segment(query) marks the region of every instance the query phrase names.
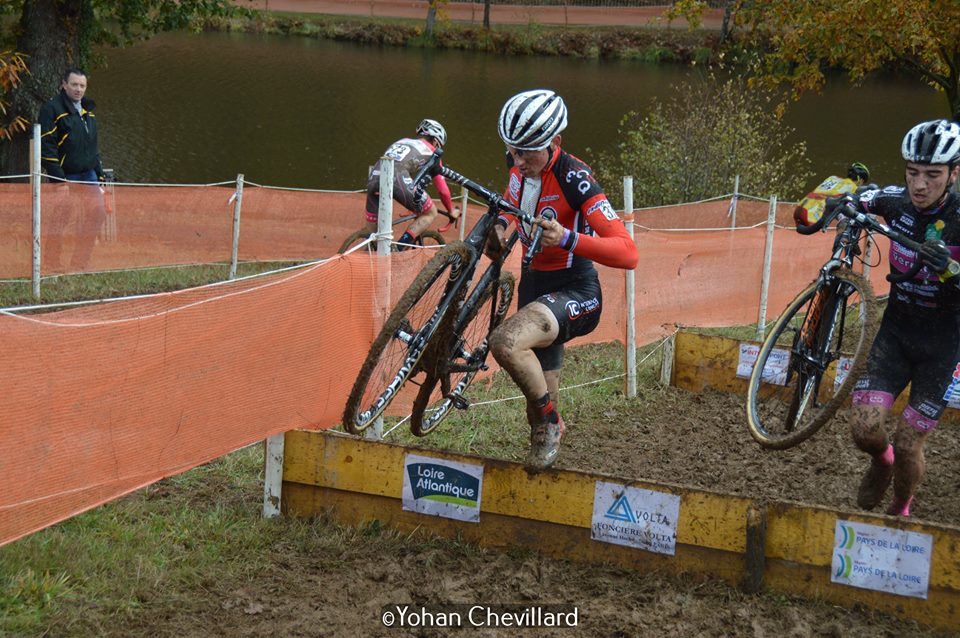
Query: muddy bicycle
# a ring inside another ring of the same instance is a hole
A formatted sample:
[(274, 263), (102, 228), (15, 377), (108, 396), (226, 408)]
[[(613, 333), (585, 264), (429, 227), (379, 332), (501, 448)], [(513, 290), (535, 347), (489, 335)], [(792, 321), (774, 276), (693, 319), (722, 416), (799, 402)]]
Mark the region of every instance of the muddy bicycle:
[[(870, 282), (862, 275), (853, 270), (854, 262), (862, 261), (861, 238), (877, 232), (917, 252), (922, 245), (858, 209), (849, 200), (835, 206), (814, 225), (796, 228), (802, 234), (813, 234), (840, 217), (831, 257), (821, 268), (818, 277), (787, 305), (761, 346), (748, 383), (747, 400), (747, 420), (750, 434), (761, 446), (772, 449), (785, 449), (796, 445), (813, 435), (831, 419), (849, 395), (865, 367), (868, 354), (879, 326), (880, 310)], [(923, 266), (921, 260), (917, 259), (907, 272), (887, 275), (887, 281), (898, 282), (913, 278)], [(960, 264), (951, 260), (947, 270), (954, 274), (960, 273)]]
[[(455, 408), (466, 409), (470, 404), (464, 393), (479, 372), (487, 369), (488, 336), (504, 319), (513, 296), (514, 276), (502, 271), (503, 264), (520, 236), (516, 228), (506, 240), (504, 249), (474, 281), (486, 245), (501, 210), (509, 212), (529, 225), (534, 218), (508, 203), (500, 194), (489, 190), (446, 166), (439, 166), (439, 150), (414, 179), (418, 185), (429, 175), (438, 173), (469, 190), (488, 204), (487, 210), (477, 221), (464, 241), (453, 242), (440, 249), (425, 266), (396, 304), (373, 343), (347, 400), (342, 420), (346, 431), (356, 434), (363, 432), (380, 417), (408, 380), (419, 385), (410, 420), (411, 433), (420, 436), (428, 434)], [(537, 226), (523, 260), (526, 267), (539, 247), (541, 227)]]

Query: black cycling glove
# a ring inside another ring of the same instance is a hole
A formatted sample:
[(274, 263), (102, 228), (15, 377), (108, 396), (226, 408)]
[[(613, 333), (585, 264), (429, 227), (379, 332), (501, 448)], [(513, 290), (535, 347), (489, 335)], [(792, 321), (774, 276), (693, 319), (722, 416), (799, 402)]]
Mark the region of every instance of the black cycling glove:
[(931, 270), (939, 274), (945, 272), (949, 264), (951, 253), (942, 240), (935, 240), (931, 239), (924, 242), (921, 246), (919, 253), (922, 262)]

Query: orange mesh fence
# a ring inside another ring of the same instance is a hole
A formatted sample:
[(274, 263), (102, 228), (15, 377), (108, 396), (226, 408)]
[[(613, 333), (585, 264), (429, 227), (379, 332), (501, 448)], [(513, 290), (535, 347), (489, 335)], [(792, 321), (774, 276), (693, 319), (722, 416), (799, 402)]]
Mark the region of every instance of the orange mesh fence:
[(0, 225), (4, 229), (0, 234), (0, 278), (29, 277), (31, 272), (32, 256), (32, 196), (30, 184), (0, 182)]
[[(633, 215), (638, 226), (649, 229), (710, 229), (729, 228), (735, 220), (736, 228), (745, 228), (767, 223), (770, 202), (746, 196), (741, 196), (731, 205), (731, 199), (716, 199), (692, 203), (636, 210)], [(794, 227), (792, 214), (796, 204), (787, 202), (777, 202), (776, 225)]]
[[(6, 426), (0, 430), (0, 478), (6, 488), (0, 498), (0, 543), (5, 543), (159, 479), (175, 474), (270, 435), (297, 428), (336, 427), (351, 384), (383, 317), (376, 308), (390, 308), (433, 252), (424, 250), (396, 253), (387, 259), (361, 252), (272, 276), (56, 312), (20, 316), (0, 315), (0, 345), (8, 379), (0, 403)], [(642, 343), (673, 330), (674, 324), (713, 326), (756, 322), (766, 230), (756, 228), (732, 231), (646, 231), (636, 234), (641, 260), (636, 272), (637, 337)], [(243, 195), (250, 231), (241, 237), (261, 259), (298, 257), (297, 249), (316, 247), (315, 220), (335, 207), (310, 208), (308, 194), (254, 189)], [(777, 230), (767, 318), (772, 318), (812, 279), (830, 251), (832, 234), (800, 236), (791, 230)], [(577, 343), (622, 340), (625, 332), (624, 271), (601, 268), (605, 310), (598, 330)], [(227, 206), (230, 189), (207, 189), (208, 216), (191, 224), (219, 246), (229, 236)], [(281, 231), (271, 227), (279, 210), (297, 231)], [(388, 263), (390, 301), (374, 301), (382, 287)], [(390, 412), (408, 411), (412, 391), (398, 398)], [(151, 210), (181, 216), (178, 206), (156, 202)], [(341, 213), (356, 219), (351, 197), (344, 196)], [(508, 269), (518, 273), (520, 250), (508, 261)], [(136, 235), (147, 242), (150, 225), (145, 220)], [(884, 268), (873, 269), (874, 282), (882, 282)]]
[[(55, 183), (41, 185), (41, 275), (48, 275), (230, 261), (232, 252), (235, 186), (147, 186), (112, 184), (105, 186)], [(238, 259), (252, 261), (309, 260), (326, 258), (336, 253), (346, 236), (364, 226), (365, 193), (300, 191), (246, 185), (241, 198)], [(0, 277), (25, 278), (31, 276), (32, 208), (30, 184), (0, 184), (0, 220), (9, 231), (0, 242)], [(396, 205), (395, 220), (408, 213)], [(458, 236), (458, 228), (445, 233), (450, 240)], [(434, 226), (444, 225), (447, 219), (439, 217)], [(471, 206), (471, 216), (483, 209)]]

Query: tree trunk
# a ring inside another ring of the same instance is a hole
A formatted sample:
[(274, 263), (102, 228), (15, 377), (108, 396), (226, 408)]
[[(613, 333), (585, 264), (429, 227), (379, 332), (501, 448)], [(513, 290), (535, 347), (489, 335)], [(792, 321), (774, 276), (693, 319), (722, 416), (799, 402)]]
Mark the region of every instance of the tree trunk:
[(483, 26), (486, 30), (490, 30), (490, 20), (491, 0), (484, 0), (484, 9)]
[(724, 11), (721, 30), (720, 41), (722, 43), (726, 41), (730, 34), (730, 22), (733, 3), (734, 5), (735, 0), (726, 0), (724, 4)]
[(430, 0), (428, 10), (426, 21), (425, 34), (428, 38), (433, 38), (434, 26), (436, 18), (437, 9), (436, 4), (436, 0)]
[(32, 123), (27, 132), (16, 134), (10, 141), (0, 144), (0, 175), (25, 174), (29, 172), (29, 139), (41, 105), (59, 91), (61, 75), (69, 67), (83, 65), (88, 52), (83, 49), (84, 34), (88, 32), (93, 16), (90, 0), (24, 0), (21, 16), (17, 51), (25, 54), (29, 73), (21, 75), (22, 83), (10, 93), (9, 118), (21, 116)]

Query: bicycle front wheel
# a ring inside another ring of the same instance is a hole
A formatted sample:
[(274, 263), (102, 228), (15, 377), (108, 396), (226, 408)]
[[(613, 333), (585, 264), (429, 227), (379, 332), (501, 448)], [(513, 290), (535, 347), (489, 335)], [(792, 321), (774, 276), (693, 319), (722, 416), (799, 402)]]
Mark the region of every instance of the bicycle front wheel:
[[(485, 369), (485, 363), (489, 349), (488, 342), (490, 333), (503, 321), (513, 298), (514, 276), (509, 273), (503, 273), (498, 282), (493, 282), (471, 302), (460, 325), (455, 327), (448, 348), (438, 356), (432, 370), (428, 370), (426, 379), (422, 385), (414, 402), (410, 420), (410, 431), (417, 436), (429, 434), (456, 407), (465, 408), (469, 405), (463, 395), (481, 369)], [(439, 383), (440, 393), (434, 392)]]
[[(851, 392), (866, 363), (867, 354), (878, 329), (877, 305), (870, 281), (848, 269), (841, 267), (810, 285), (793, 300), (776, 322), (761, 347), (749, 381), (747, 396), (747, 420), (750, 433), (759, 444), (769, 449), (787, 449), (809, 438), (833, 416)], [(842, 382), (836, 383), (838, 366)]]
[(417, 365), (431, 340), (444, 321), (453, 321), (445, 318), (451, 308), (456, 309), (459, 295), (463, 294), (462, 277), (471, 252), (465, 244), (458, 242), (442, 248), (426, 265), (397, 303), (374, 341), (362, 366), (346, 404), (343, 416), (343, 425), (348, 432), (358, 434), (368, 428), (384, 411), (410, 377), (417, 373)]

